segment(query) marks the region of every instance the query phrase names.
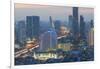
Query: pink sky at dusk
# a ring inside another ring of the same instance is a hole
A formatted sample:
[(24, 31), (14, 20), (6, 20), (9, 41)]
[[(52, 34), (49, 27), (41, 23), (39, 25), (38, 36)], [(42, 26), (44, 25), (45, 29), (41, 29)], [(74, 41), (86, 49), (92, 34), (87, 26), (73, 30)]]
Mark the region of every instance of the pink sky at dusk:
[[(33, 15), (37, 16), (41, 16), (40, 17), (41, 20), (45, 20), (47, 21), (50, 19), (47, 17), (51, 16), (53, 17), (53, 19), (57, 20), (61, 20), (65, 21), (68, 20), (68, 16), (71, 15), (72, 15), (72, 7), (70, 6), (54, 6), (46, 5), (32, 4), (27, 4), (15, 3), (15, 20), (18, 20), (16, 21), (25, 19), (26, 16), (33, 16), (31, 15), (35, 16)], [(93, 8), (81, 7), (79, 9), (79, 15), (83, 15), (85, 18), (85, 20), (89, 20), (94, 18), (94, 9)]]

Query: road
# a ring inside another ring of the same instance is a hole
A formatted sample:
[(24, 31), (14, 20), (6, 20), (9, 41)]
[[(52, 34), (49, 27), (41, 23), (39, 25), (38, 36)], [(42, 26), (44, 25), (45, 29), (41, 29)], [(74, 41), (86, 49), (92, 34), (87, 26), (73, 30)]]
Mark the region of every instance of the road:
[[(36, 45), (34, 46), (29, 49), (25, 48), (16, 52), (15, 53), (15, 58), (16, 58), (25, 54), (29, 52), (38, 47), (39, 47), (39, 43), (36, 43), (38, 44), (34, 44)], [(56, 38), (59, 39), (66, 37), (66, 35), (62, 36)]]

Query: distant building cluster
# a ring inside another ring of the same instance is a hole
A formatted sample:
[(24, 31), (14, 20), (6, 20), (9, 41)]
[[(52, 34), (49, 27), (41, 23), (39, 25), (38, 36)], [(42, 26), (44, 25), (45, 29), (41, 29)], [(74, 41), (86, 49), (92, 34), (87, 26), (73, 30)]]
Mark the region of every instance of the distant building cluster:
[[(80, 61), (81, 60), (86, 60), (87, 57), (88, 61), (91, 57), (91, 60), (93, 60), (93, 55), (94, 37), (94, 21), (92, 20), (88, 22), (85, 21), (84, 15), (80, 15), (79, 12), (78, 7), (73, 7), (72, 10), (72, 15), (69, 15), (68, 18), (68, 23), (62, 24), (62, 21), (60, 20), (53, 20), (52, 16), (50, 16), (48, 17), (49, 21), (46, 25), (41, 21), (40, 20), (40, 16), (26, 16), (26, 18), (25, 20), (17, 21), (15, 23), (15, 48), (16, 50), (21, 48), (25, 48), (29, 49), (36, 45), (37, 45), (36, 49), (33, 49), (31, 54), (32, 55), (30, 56), (34, 58), (34, 62), (37, 58), (38, 61), (36, 62), (40, 62), (39, 59), (44, 60), (53, 59), (51, 60), (58, 59), (58, 55), (60, 59), (60, 61), (62, 57), (64, 62), (69, 59), (70, 56), (70, 61), (74, 61), (74, 58)], [(90, 57), (85, 53), (88, 53), (90, 56), (92, 52), (92, 56)], [(78, 56), (76, 55), (72, 55), (73, 53), (76, 54), (78, 53)], [(81, 55), (79, 53), (83, 53), (83, 55), (79, 56)], [(71, 56), (72, 58), (73, 60), (71, 60)], [(67, 56), (68, 54), (69, 56), (69, 57)], [(92, 49), (93, 51), (91, 51)], [(41, 25), (42, 24), (44, 25)]]

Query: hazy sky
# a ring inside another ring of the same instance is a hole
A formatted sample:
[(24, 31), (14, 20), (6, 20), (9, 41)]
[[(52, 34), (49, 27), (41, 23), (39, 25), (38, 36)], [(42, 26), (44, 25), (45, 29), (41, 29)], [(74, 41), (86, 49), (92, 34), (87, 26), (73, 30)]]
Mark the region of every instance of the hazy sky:
[[(17, 21), (21, 20), (25, 20), (25, 17), (28, 16), (33, 16), (31, 15), (36, 16), (40, 16), (40, 20), (44, 21), (48, 21), (49, 20), (49, 16), (52, 16), (53, 20), (54, 20), (68, 21), (68, 16), (71, 15), (72, 15), (72, 7), (62, 6), (56, 6), (44, 5), (40, 5), (36, 4), (38, 5), (34, 4), (23, 4), (19, 3), (21, 4), (16, 3), (15, 6), (15, 20)], [(86, 8), (80, 7), (79, 10), (79, 15), (83, 15), (85, 19), (85, 21), (89, 21), (94, 18), (94, 9), (92, 8), (88, 8), (84, 7)]]

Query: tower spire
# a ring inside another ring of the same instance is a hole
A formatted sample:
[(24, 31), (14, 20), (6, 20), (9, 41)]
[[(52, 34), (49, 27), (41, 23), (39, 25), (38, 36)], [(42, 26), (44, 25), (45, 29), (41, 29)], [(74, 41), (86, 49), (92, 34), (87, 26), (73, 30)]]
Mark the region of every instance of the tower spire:
[(49, 17), (50, 21), (51, 28), (54, 28), (55, 30), (55, 27), (51, 16)]

